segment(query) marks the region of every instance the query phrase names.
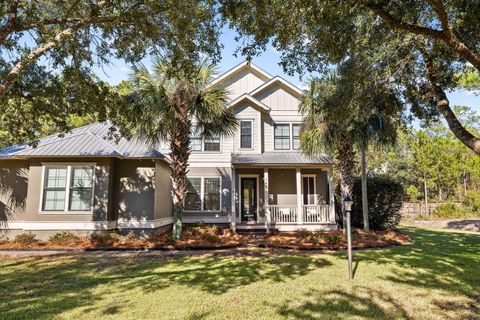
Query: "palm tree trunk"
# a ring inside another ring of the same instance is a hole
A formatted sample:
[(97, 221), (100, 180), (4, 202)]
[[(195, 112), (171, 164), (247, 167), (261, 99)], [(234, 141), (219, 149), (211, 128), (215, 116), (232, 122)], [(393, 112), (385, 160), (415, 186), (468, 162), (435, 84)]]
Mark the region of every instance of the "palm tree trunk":
[(362, 189), (362, 208), (363, 214), (364, 230), (365, 232), (369, 232), (369, 213), (368, 208), (367, 187), (366, 165), (366, 148), (361, 148), (361, 163), (362, 175), (361, 179)]
[(173, 235), (174, 239), (178, 240), (181, 238), (182, 230), (182, 224), (183, 202), (185, 197), (186, 185), (185, 181), (188, 171), (188, 161), (190, 154), (190, 134), (191, 122), (188, 116), (188, 106), (180, 106), (180, 110), (177, 114), (177, 128), (170, 135), (170, 166), (172, 171), (171, 176), (172, 183), (171, 192), (173, 200), (174, 214)]
[[(354, 150), (352, 142), (347, 137), (343, 137), (339, 142), (337, 146), (337, 157), (339, 169), (340, 177), (340, 188), (341, 192), (342, 200), (347, 196), (352, 196), (352, 194), (354, 183), (354, 179), (353, 175), (355, 163), (354, 162)], [(342, 205), (342, 212), (343, 224), (344, 230), (346, 225), (346, 220), (345, 209)]]

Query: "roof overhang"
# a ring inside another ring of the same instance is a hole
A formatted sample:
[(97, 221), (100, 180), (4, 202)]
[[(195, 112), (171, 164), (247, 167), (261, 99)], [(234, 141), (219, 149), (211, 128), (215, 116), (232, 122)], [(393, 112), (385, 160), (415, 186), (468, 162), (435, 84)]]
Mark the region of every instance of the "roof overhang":
[(230, 69), (212, 81), (209, 85), (210, 86), (220, 83), (231, 76), (243, 69), (249, 68), (257, 75), (265, 81), (272, 78), (272, 76), (266, 72), (266, 71), (251, 63), (247, 61), (243, 61), (243, 62)]
[(268, 81), (264, 83), (249, 93), (251, 96), (255, 96), (255, 95), (276, 84), (280, 84), (287, 88), (290, 91), (298, 98), (302, 96), (304, 92), (300, 89), (286, 80), (278, 76), (275, 76)]

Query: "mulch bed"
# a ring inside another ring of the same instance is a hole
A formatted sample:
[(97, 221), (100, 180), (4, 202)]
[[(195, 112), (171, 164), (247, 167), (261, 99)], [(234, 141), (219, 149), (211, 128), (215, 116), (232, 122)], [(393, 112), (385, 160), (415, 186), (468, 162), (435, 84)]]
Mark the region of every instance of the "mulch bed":
[[(107, 239), (102, 242), (94, 241), (89, 237), (82, 237), (61, 245), (53, 244), (48, 241), (35, 241), (29, 244), (24, 244), (13, 241), (6, 241), (0, 242), (0, 250), (63, 250), (68, 251), (89, 250), (116, 250), (120, 251), (127, 250), (214, 250), (250, 246), (303, 250), (342, 250), (347, 248), (347, 242), (341, 230), (326, 232), (309, 232), (305, 231), (291, 232), (276, 232), (265, 236), (235, 235), (230, 230), (197, 228), (197, 229), (185, 229), (181, 240), (174, 241), (170, 234), (162, 234), (149, 239), (141, 237), (112, 235), (112, 239)], [(354, 230), (352, 239), (353, 249), (382, 248), (409, 243), (412, 239), (407, 235), (395, 230), (381, 231), (366, 233), (361, 230)]]

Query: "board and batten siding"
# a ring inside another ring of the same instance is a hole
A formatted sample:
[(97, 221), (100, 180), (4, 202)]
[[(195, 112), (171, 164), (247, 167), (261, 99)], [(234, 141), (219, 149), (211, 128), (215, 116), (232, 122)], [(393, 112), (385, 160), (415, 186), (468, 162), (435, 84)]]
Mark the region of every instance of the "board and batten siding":
[(251, 68), (245, 68), (233, 74), (229, 77), (227, 79), (223, 80), (223, 84), (226, 89), (228, 93), (229, 99), (233, 100), (241, 95), (252, 91), (264, 83), (267, 79), (253, 71)]
[(253, 96), (273, 110), (271, 111), (278, 110), (289, 110), (298, 111), (298, 107), (300, 103), (299, 99), (290, 93), (290, 90), (286, 89), (283, 85), (279, 84), (275, 84), (268, 87)]

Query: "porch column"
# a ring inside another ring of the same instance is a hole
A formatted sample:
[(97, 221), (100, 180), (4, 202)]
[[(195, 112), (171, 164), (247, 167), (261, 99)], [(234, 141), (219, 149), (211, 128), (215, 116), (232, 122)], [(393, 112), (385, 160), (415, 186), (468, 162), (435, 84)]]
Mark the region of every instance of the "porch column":
[(232, 166), (231, 173), (231, 222), (230, 220), (231, 225), (231, 229), (232, 229), (235, 234), (236, 232), (236, 224), (237, 220), (236, 211), (236, 170)]
[(264, 197), (265, 217), (265, 226), (267, 230), (267, 232), (270, 232), (271, 228), (271, 218), (269, 204), (269, 170), (268, 168), (264, 168), (264, 173), (263, 177), (264, 183)]
[(334, 197), (335, 189), (334, 191), (333, 172), (333, 167), (331, 166), (327, 171), (327, 175), (329, 190), (329, 214), (331, 223), (334, 224), (336, 223), (335, 214), (335, 206)]
[(297, 205), (297, 223), (302, 225), (303, 221), (302, 202), (301, 183), (301, 169), (297, 167), (296, 172), (296, 185)]

